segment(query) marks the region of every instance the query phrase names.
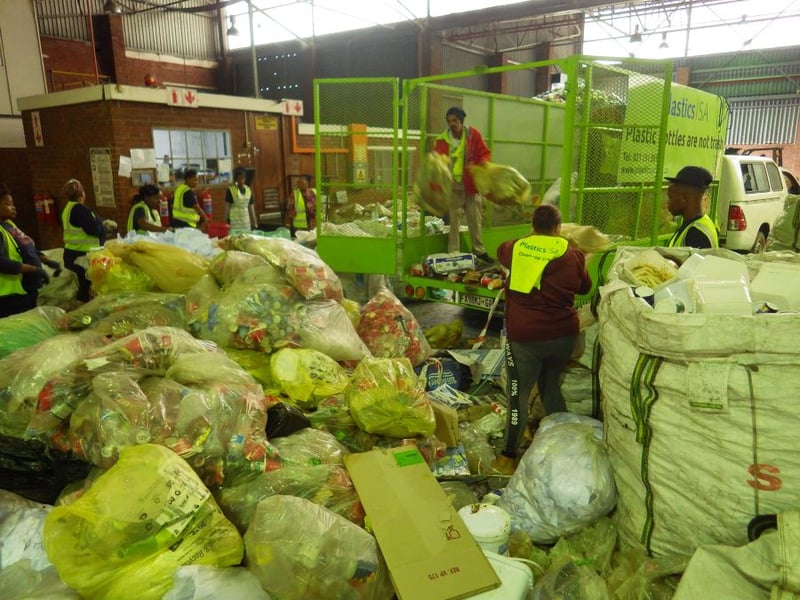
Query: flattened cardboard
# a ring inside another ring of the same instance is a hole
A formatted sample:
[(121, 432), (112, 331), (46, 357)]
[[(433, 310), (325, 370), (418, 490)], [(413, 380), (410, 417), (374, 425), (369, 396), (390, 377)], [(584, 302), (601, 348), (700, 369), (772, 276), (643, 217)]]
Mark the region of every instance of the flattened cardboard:
[(458, 445), (459, 438), (458, 419), (458, 412), (453, 408), (432, 400), (431, 404), (433, 408), (436, 423), (435, 434), (437, 438), (449, 447), (454, 447)]
[(417, 449), (412, 447), (396, 447), (346, 455), (344, 460), (388, 567), (399, 600), (456, 600), (499, 587), (500, 581), (488, 560), (449, 501)]

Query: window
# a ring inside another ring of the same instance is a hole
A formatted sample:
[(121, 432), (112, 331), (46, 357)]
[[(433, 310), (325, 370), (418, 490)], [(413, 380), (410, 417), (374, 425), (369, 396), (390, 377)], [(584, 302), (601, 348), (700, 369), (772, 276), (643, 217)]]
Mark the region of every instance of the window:
[(158, 164), (158, 183), (163, 186), (174, 186), (183, 181), (186, 169), (195, 169), (198, 174), (198, 181), (202, 184), (223, 184), (232, 181), (232, 159), (230, 137), (229, 131), (208, 130), (153, 129), (154, 148)]
[(741, 163), (741, 168), (744, 186), (746, 193), (758, 193), (770, 191), (770, 185), (764, 163)]

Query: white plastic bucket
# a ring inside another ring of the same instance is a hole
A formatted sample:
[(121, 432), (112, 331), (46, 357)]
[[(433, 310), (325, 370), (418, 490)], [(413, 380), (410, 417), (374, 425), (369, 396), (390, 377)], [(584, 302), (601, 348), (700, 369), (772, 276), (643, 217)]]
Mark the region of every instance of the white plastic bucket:
[(470, 532), (480, 546), (486, 551), (502, 555), (507, 555), (511, 523), (509, 514), (503, 509), (491, 504), (477, 503), (464, 506), (458, 512)]

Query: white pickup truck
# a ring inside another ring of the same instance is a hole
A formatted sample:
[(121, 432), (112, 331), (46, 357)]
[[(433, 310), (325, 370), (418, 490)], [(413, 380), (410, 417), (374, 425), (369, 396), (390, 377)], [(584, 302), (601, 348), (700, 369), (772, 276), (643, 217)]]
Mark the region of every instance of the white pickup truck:
[(779, 168), (772, 159), (760, 156), (740, 155), (724, 155), (719, 184), (717, 208), (717, 223), (719, 228), (720, 246), (733, 250), (759, 252), (764, 250), (769, 233), (775, 221), (783, 212), (787, 191), (786, 184)]

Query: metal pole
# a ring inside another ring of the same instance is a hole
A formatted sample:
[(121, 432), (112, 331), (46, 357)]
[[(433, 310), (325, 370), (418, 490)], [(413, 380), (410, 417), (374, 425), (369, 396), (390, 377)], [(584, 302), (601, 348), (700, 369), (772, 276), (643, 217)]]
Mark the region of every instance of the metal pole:
[(249, 28), (251, 48), (252, 73), (253, 77), (253, 94), (255, 98), (260, 98), (260, 91), (258, 79), (258, 73), (257, 60), (254, 36), (253, 15), (253, 0), (248, 0)]

